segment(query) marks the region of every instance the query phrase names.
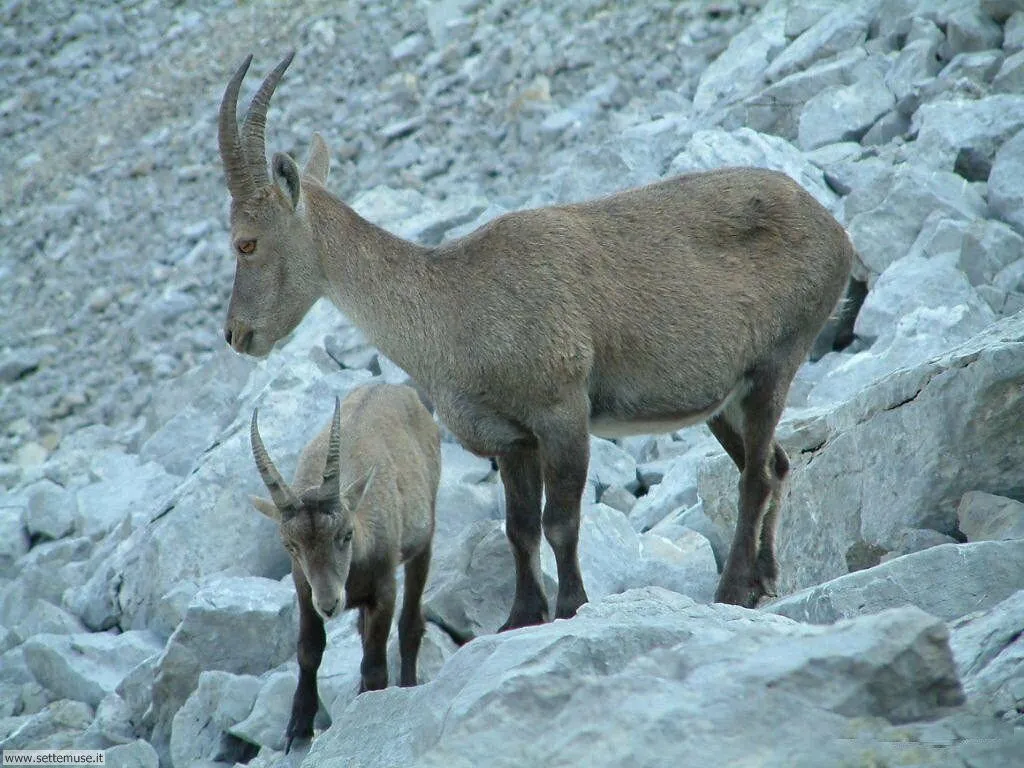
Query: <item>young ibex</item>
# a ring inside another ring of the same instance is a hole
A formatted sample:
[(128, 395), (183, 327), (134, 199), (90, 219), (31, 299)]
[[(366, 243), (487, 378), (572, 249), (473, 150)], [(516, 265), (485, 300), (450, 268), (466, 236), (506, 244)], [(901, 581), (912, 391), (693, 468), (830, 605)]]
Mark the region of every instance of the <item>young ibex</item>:
[(442, 419), (469, 450), (496, 458), (507, 495), (507, 531), (516, 565), (516, 591), (506, 628), (544, 622), (549, 614), (541, 579), (539, 546), (542, 529), (555, 554), (559, 582), (555, 616), (569, 618), (586, 599), (577, 556), (580, 505), (588, 468), (589, 433), (607, 436), (667, 431), (704, 420), (741, 471), (738, 525), (715, 599), (751, 607), (775, 589), (777, 570), (774, 541), (781, 488), (790, 463), (773, 436), (794, 374), (843, 291), (853, 256), (851, 242), (831, 214), (785, 174), (756, 168), (732, 168), (680, 176), (590, 202), (508, 213), (464, 237), (428, 249), (403, 240), (366, 221), (325, 189), (330, 152), (317, 134), (303, 172), (287, 154), (275, 153), (268, 177), (264, 133), (268, 103), (292, 55), (272, 71), (255, 95), (239, 132), (235, 105), (251, 56), (240, 66), (227, 87), (220, 109), (219, 142), (230, 192), (232, 241), (237, 263), (224, 337), (236, 351), (260, 357), (295, 327), (316, 300), (325, 295), (427, 391)]
[(440, 472), (440, 434), (437, 426), (411, 387), (377, 384), (358, 387), (336, 405), (332, 421), (301, 451), (292, 486), (286, 483), (268, 455), (258, 432), (257, 411), (253, 413), (250, 436), (255, 463), (274, 501), (252, 497), (258, 510), (280, 523), (280, 536), (292, 559), (292, 572), (299, 603), (298, 661), (300, 670), (287, 731), (287, 750), (295, 738), (311, 738), (318, 705), (317, 674), (326, 642), (324, 622), (347, 608), (358, 607), (358, 627), (363, 645), (360, 692), (387, 686), (386, 647), (395, 606), (397, 565), (404, 563), (405, 577), (403, 601), (398, 627), (402, 686), (415, 685), (417, 658), (424, 627), (420, 601), (428, 573), (434, 524), (434, 508)]

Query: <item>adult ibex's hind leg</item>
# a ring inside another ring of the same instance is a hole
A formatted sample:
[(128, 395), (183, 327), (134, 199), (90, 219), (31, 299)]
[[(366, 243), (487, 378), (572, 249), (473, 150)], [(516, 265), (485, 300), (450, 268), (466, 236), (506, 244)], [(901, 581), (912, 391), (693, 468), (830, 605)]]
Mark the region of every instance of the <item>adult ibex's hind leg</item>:
[(425, 624), (421, 607), (421, 599), (428, 574), (431, 553), (429, 544), (425, 550), (405, 563), (405, 582), (402, 608), (398, 625), (400, 657), (401, 661), (400, 678), (400, 686), (407, 687), (417, 685), (417, 659), (425, 628)]
[[(755, 373), (751, 389), (738, 404), (742, 417), (741, 443), (736, 440), (735, 418), (720, 415), (710, 421), (709, 426), (740, 469), (738, 517), (734, 538), (715, 596), (715, 601), (754, 607), (761, 598), (774, 591), (777, 572), (774, 551), (774, 532), (782, 480), (776, 469), (788, 468), (788, 461), (781, 462), (777, 456), (786, 456), (774, 441), (774, 431), (785, 401), (787, 379), (780, 379), (776, 371)], [(735, 413), (735, 404), (727, 410)], [(771, 519), (765, 519), (772, 507)]]
[(509, 617), (499, 631), (543, 623), (548, 620), (548, 602), (544, 591), (540, 560), (542, 482), (539, 455), (536, 447), (517, 445), (497, 459), (506, 497), (506, 533), (513, 552), (515, 567), (515, 594)]
[[(772, 457), (769, 466), (776, 479), (768, 505), (761, 521), (755, 565), (755, 574), (760, 590), (764, 596), (775, 597), (777, 592), (778, 566), (775, 551), (775, 540), (783, 483), (789, 472), (789, 460), (783, 448), (776, 442), (772, 442)], [(742, 421), (742, 413), (736, 409), (731, 414), (719, 413), (707, 422), (710, 430), (742, 473), (745, 467), (745, 457), (742, 433), (728, 418)]]
[(569, 618), (575, 615), (579, 607), (588, 601), (579, 565), (578, 550), (582, 495), (586, 484), (589, 458), (589, 436), (586, 411), (575, 413), (569, 406), (564, 415), (554, 417), (539, 438), (546, 500), (543, 515), (544, 534), (554, 553), (558, 575), (558, 591), (555, 618)]
[(762, 520), (757, 558), (755, 564), (755, 574), (765, 597), (777, 597), (778, 566), (775, 545), (778, 517), (785, 480), (789, 472), (789, 459), (783, 448), (776, 441), (773, 445), (773, 455), (769, 462), (769, 466), (774, 471), (775, 481), (767, 509)]

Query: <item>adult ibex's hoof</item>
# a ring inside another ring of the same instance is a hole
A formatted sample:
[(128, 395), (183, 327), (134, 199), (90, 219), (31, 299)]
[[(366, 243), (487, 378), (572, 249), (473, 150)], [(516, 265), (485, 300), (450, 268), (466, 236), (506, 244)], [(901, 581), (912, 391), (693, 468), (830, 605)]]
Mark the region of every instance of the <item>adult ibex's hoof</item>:
[(723, 575), (714, 597), (715, 602), (731, 604), (749, 608), (755, 608), (764, 593), (761, 583), (755, 579), (728, 579)]
[(527, 626), (532, 626), (546, 623), (549, 619), (547, 605), (524, 608), (514, 605), (508, 619), (498, 630), (498, 633)]
[(588, 598), (581, 585), (577, 590), (569, 591), (565, 594), (559, 594), (556, 604), (556, 611), (555, 616), (559, 619), (565, 619), (574, 617), (581, 606), (588, 602)]
[(779, 570), (777, 562), (773, 555), (766, 554), (763, 548), (759, 553), (755, 565), (754, 578), (758, 585), (762, 596), (769, 598), (774, 598), (778, 596), (778, 578)]

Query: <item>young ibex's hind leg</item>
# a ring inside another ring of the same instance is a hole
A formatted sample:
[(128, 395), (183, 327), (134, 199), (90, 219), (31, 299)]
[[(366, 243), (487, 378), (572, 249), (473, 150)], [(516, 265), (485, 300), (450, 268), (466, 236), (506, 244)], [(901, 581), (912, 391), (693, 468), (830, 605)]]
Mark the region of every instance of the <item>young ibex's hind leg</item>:
[[(778, 567), (775, 559), (774, 538), (782, 482), (789, 465), (784, 452), (774, 441), (774, 430), (784, 406), (787, 380), (779, 378), (776, 373), (760, 372), (754, 376), (751, 389), (743, 399), (709, 421), (709, 426), (740, 470), (738, 517), (734, 538), (715, 596), (715, 601), (754, 607), (762, 597), (774, 593)], [(742, 430), (737, 429), (737, 421), (742, 421)], [(737, 419), (737, 408), (742, 416)]]
[(421, 607), (421, 599), (428, 574), (431, 555), (429, 543), (424, 551), (411, 558), (405, 564), (405, 578), (402, 608), (398, 624), (400, 659), (401, 659), (400, 686), (407, 687), (417, 685), (417, 660), (425, 628), (425, 624)]
[(578, 414), (569, 412), (540, 435), (544, 488), (546, 498), (543, 516), (544, 534), (554, 553), (558, 575), (558, 592), (555, 618), (569, 618), (575, 615), (579, 607), (588, 601), (579, 565), (578, 547), (581, 501), (587, 478), (589, 455), (589, 433), (585, 410)]
[(536, 446), (519, 446), (498, 457), (497, 461), (506, 496), (506, 532), (514, 556), (516, 580), (514, 601), (508, 619), (499, 631), (543, 623), (548, 620), (548, 602), (544, 591), (540, 560), (542, 482), (539, 454)]

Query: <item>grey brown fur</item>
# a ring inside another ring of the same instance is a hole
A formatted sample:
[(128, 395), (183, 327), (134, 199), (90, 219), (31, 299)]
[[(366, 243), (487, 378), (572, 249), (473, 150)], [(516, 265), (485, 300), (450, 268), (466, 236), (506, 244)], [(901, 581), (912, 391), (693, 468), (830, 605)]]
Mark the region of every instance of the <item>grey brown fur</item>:
[(356, 388), (336, 406), (333, 420), (301, 451), (292, 485), (285, 482), (271, 460), (260, 438), (255, 410), (250, 428), (254, 459), (274, 501), (252, 497), (258, 510), (279, 522), (282, 541), (292, 557), (292, 573), (298, 598), (300, 623), (298, 643), (299, 680), (286, 733), (289, 748), (293, 739), (311, 737), (318, 704), (316, 677), (326, 642), (324, 621), (349, 608), (358, 608), (362, 642), (361, 691), (384, 688), (387, 684), (386, 647), (396, 600), (396, 567), (405, 564), (404, 598), (398, 623), (402, 686), (415, 685), (417, 658), (424, 627), (420, 603), (429, 568), (434, 521), (434, 509), (440, 473), (440, 432), (413, 388), (376, 383)]
[(516, 592), (505, 629), (541, 622), (550, 616), (540, 574), (539, 546), (542, 529), (556, 556), (559, 584), (554, 615), (569, 618), (586, 599), (577, 553), (581, 497), (587, 473), (590, 432), (609, 436), (671, 430), (704, 420), (740, 469), (738, 525), (715, 599), (750, 606), (774, 592), (777, 573), (775, 534), (782, 485), (790, 463), (773, 436), (792, 378), (844, 289), (854, 253), (849, 239), (830, 213), (785, 174), (762, 169), (736, 168), (689, 174), (588, 202), (505, 214), (465, 237), (429, 249), (407, 242), (363, 219), (325, 189), (329, 152), (317, 134), (303, 172), (287, 154), (274, 154), (268, 176), (262, 129), (268, 99), (290, 56), (265, 81), (242, 125), (254, 124), (248, 144), (235, 142), (237, 91), (250, 59), (236, 71), (221, 103), (221, 148), (232, 198), (231, 227), (237, 265), (224, 336), (236, 351), (261, 357), (295, 327), (318, 297), (326, 296), (426, 390), (445, 424), (474, 453), (496, 457), (506, 491), (506, 525), (516, 564)]

